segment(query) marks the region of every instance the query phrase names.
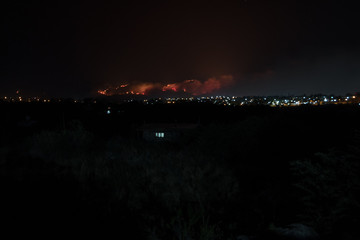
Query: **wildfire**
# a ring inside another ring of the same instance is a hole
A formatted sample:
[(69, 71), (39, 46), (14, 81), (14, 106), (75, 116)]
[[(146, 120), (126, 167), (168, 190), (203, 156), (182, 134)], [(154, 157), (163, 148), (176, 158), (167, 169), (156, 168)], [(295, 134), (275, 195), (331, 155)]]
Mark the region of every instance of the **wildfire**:
[(168, 84), (162, 88), (162, 91), (172, 91), (177, 92), (182, 90), (184, 92), (188, 92), (193, 95), (198, 95), (211, 93), (222, 88), (230, 85), (233, 84), (233, 77), (230, 75), (225, 75), (218, 78), (210, 78), (204, 82), (194, 79), (190, 80), (186, 80), (182, 82), (178, 83)]
[(102, 95), (109, 95), (107, 93), (108, 89), (104, 89), (106, 90), (98, 90), (97, 92)]
[(196, 96), (197, 95), (208, 94), (225, 87), (232, 85), (234, 82), (232, 75), (224, 75), (217, 78), (215, 77), (210, 78), (203, 82), (195, 79), (187, 80), (177, 83), (173, 83), (165, 85), (158, 83), (143, 83), (130, 85), (128, 84), (124, 84), (114, 87), (98, 90), (99, 94), (108, 96), (117, 95), (123, 95), (127, 94), (138, 95), (146, 95), (152, 91), (159, 91), (168, 92), (166, 91), (175, 92), (185, 92), (192, 95)]
[[(178, 84), (174, 83), (176, 84), (168, 84), (162, 88), (162, 91), (168, 91), (170, 90), (175, 92), (179, 91), (177, 90), (178, 88)], [(186, 91), (186, 90), (184, 87), (185, 91)]]

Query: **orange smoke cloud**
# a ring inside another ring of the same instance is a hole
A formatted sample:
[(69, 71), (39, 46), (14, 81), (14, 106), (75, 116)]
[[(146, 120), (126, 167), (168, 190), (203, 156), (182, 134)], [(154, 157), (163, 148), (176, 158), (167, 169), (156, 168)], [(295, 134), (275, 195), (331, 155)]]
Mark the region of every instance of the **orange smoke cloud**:
[(155, 89), (157, 89), (161, 87), (161, 85), (160, 84), (148, 83), (141, 83), (143, 84), (139, 84), (135, 85), (132, 87), (133, 91), (141, 93), (143, 93), (143, 95), (145, 95), (149, 93), (151, 91)]
[(187, 80), (183, 82), (170, 84), (167, 85), (162, 88), (162, 91), (168, 91), (181, 92), (179, 91), (187, 92), (193, 95), (197, 95), (208, 94), (225, 87), (232, 85), (234, 81), (232, 76), (230, 75), (225, 75), (218, 78), (212, 77), (214, 78), (210, 78), (204, 82), (202, 82), (198, 80)]
[(198, 95), (209, 94), (224, 87), (231, 86), (234, 82), (233, 75), (224, 75), (219, 77), (213, 77), (203, 82), (195, 79), (191, 80), (186, 80), (180, 83), (176, 83), (168, 84), (164, 86), (159, 83), (144, 83), (131, 85), (125, 84), (112, 88), (103, 89), (98, 91), (99, 94), (108, 96), (117, 95), (129, 94), (144, 95), (148, 95), (152, 91), (158, 91), (160, 90), (164, 92), (168, 91), (173, 92), (185, 92), (194, 96)]

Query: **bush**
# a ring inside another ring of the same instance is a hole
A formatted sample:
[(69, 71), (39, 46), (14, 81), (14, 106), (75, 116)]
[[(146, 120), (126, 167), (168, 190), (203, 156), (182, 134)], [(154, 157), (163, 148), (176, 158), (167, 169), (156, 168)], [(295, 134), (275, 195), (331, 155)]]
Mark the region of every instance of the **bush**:
[(345, 233), (354, 232), (358, 231), (356, 227), (360, 222), (360, 200), (358, 196), (360, 196), (360, 169), (359, 148), (350, 147), (344, 151), (341, 151), (333, 149), (326, 153), (318, 153), (311, 159), (293, 161), (291, 164), (292, 170), (297, 179), (295, 186), (301, 191), (303, 207), (303, 211), (300, 218), (307, 223), (315, 227), (321, 234), (337, 236), (343, 239)]
[(35, 158), (39, 158), (48, 161), (54, 162), (62, 166), (77, 167), (81, 166), (82, 162), (89, 156), (91, 156), (92, 150), (93, 137), (92, 134), (86, 131), (79, 122), (73, 122), (72, 126), (70, 129), (59, 131), (44, 131), (34, 136), (31, 141), (32, 145), (30, 152), (31, 156)]

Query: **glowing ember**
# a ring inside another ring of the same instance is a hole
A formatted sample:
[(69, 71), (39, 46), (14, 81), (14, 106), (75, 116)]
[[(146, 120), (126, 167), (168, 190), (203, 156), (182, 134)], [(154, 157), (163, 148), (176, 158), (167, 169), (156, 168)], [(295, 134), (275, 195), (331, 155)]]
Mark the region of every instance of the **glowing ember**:
[(98, 93), (102, 95), (109, 95), (107, 93), (107, 89), (103, 90), (98, 90)]

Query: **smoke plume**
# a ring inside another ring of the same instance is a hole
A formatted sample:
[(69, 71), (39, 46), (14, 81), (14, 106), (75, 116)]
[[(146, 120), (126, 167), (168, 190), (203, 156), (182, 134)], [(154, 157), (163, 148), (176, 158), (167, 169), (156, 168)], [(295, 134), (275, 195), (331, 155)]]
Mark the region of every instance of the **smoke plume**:
[(98, 91), (99, 94), (108, 96), (129, 94), (136, 95), (149, 95), (150, 92), (162, 91), (163, 92), (171, 92), (186, 93), (194, 96), (208, 94), (212, 93), (225, 87), (231, 86), (234, 82), (233, 75), (222, 75), (224, 76), (210, 78), (203, 82), (195, 79), (190, 80), (186, 80), (182, 82), (177, 83), (173, 83), (164, 85), (159, 83), (149, 83), (127, 84), (123, 84), (119, 86), (111, 87), (104, 89)]

